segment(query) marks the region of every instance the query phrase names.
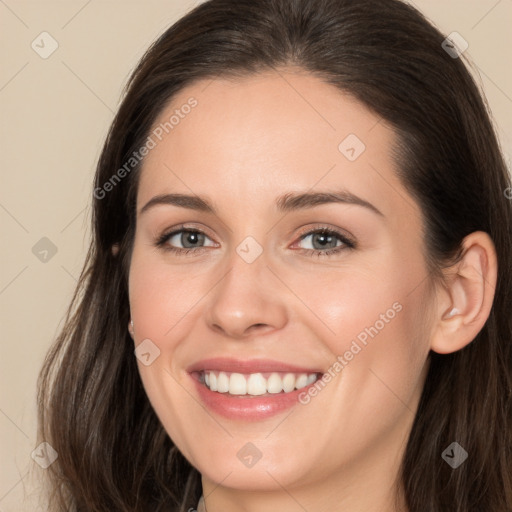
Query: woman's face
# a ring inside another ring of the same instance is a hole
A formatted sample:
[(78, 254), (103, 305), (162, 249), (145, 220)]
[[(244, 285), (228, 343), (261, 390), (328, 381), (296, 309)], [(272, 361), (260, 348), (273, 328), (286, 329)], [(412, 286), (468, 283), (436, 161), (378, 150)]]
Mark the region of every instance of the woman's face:
[[(394, 477), (410, 430), (426, 374), (429, 348), (429, 309), (433, 299), (425, 263), (420, 208), (397, 179), (391, 153), (395, 133), (377, 116), (355, 100), (309, 74), (290, 69), (233, 80), (200, 81), (180, 92), (158, 118), (141, 174), (137, 200), (137, 224), (129, 278), (129, 294), (141, 378), (152, 405), (173, 442), (206, 479), (234, 489), (275, 490), (329, 484), (337, 477), (347, 485), (358, 478), (365, 485)], [(222, 389), (213, 392), (200, 381), (204, 371)], [(188, 201), (169, 198), (147, 205), (153, 198), (169, 194), (190, 195)], [(312, 384), (314, 373), (328, 375)]]

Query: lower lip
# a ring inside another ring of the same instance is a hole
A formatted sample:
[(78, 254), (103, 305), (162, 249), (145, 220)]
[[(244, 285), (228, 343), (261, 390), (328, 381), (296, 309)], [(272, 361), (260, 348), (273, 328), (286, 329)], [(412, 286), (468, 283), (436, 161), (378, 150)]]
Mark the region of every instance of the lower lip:
[(212, 411), (228, 419), (233, 419), (251, 421), (256, 421), (268, 418), (287, 410), (300, 403), (298, 399), (300, 394), (308, 391), (318, 380), (309, 385), (297, 390), (286, 393), (281, 392), (276, 394), (263, 396), (251, 395), (233, 395), (212, 391), (191, 374), (189, 374), (194, 382), (200, 397), (204, 404)]

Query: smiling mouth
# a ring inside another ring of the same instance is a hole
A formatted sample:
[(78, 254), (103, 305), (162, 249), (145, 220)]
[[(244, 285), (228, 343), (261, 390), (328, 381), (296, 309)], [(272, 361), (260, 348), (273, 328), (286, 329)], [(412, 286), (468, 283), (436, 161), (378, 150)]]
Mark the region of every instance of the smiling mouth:
[(194, 372), (195, 378), (211, 391), (236, 396), (269, 396), (289, 393), (312, 384), (322, 377), (322, 373), (267, 372), (262, 372), (247, 374), (214, 370), (204, 370), (206, 371)]

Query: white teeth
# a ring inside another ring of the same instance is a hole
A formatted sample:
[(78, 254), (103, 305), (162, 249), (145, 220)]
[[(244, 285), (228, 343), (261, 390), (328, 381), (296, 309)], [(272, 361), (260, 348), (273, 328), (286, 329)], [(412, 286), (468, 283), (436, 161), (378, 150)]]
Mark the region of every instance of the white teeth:
[(251, 374), (247, 382), (247, 393), (251, 395), (261, 395), (267, 393), (267, 383), (265, 378), (259, 373)]
[(270, 393), (278, 393), (282, 391), (283, 387), (283, 385), (281, 377), (276, 373), (272, 373), (268, 379), (267, 380), (267, 391)]
[(260, 373), (256, 373), (248, 375), (237, 373), (232, 373), (207, 371), (203, 373), (203, 380), (205, 384), (210, 390), (235, 395), (262, 395), (267, 393), (276, 394), (283, 391), (287, 393), (296, 389), (300, 389), (317, 381), (317, 373), (308, 374), (304, 373), (297, 374), (291, 373), (272, 373), (266, 378)]
[(296, 380), (295, 387), (298, 389), (300, 389), (306, 386), (307, 384), (308, 376), (305, 374), (301, 374)]
[(228, 390), (230, 394), (243, 395), (247, 394), (247, 382), (243, 375), (238, 373), (232, 373), (229, 379), (229, 386)]
[(315, 374), (310, 374), (308, 377), (306, 386), (307, 385), (309, 385), (313, 383), (317, 380), (317, 375)]
[(209, 374), (209, 386), (212, 391), (217, 391), (217, 378), (216, 376), (213, 372)]
[(225, 372), (220, 372), (217, 379), (217, 391), (220, 392), (228, 392), (229, 390), (229, 379)]
[(294, 374), (290, 373), (287, 373), (283, 379), (283, 388), (284, 392), (289, 392), (293, 390), (295, 386), (295, 379), (296, 381)]

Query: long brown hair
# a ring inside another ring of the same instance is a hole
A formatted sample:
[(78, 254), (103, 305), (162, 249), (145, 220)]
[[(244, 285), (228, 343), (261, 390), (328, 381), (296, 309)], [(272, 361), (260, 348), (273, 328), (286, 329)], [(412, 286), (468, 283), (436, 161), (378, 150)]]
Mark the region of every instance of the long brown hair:
[[(201, 493), (200, 473), (180, 454), (152, 409), (141, 382), (127, 325), (129, 320), (127, 279), (135, 228), (135, 208), (140, 161), (108, 186), (104, 186), (145, 143), (155, 119), (177, 92), (198, 79), (246, 75), (287, 65), (302, 68), (359, 100), (394, 128), (400, 141), (394, 150), (398, 176), (421, 207), (426, 229), (427, 262), (434, 278), (443, 266), (457, 258), (462, 238), (477, 230), (488, 232), (496, 246), (499, 275), (493, 306), (485, 326), (467, 347), (452, 354), (430, 354), (431, 364), (399, 474), (410, 512), (510, 512), (512, 508), (512, 241), (512, 205), (505, 192), (511, 183), (483, 97), (461, 58), (454, 58), (441, 46), (445, 37), (411, 6), (396, 0), (210, 0), (196, 7), (154, 42), (133, 72), (103, 148), (97, 167), (93, 193), (92, 242), (63, 328), (47, 356), (38, 381), (39, 437), (58, 451), (58, 459), (47, 469), (52, 497), (50, 511), (185, 511), (195, 505)], [(470, 454), (468, 460), (454, 471), (440, 455), (455, 440)], [(118, 244), (118, 254), (112, 254), (112, 245)]]

